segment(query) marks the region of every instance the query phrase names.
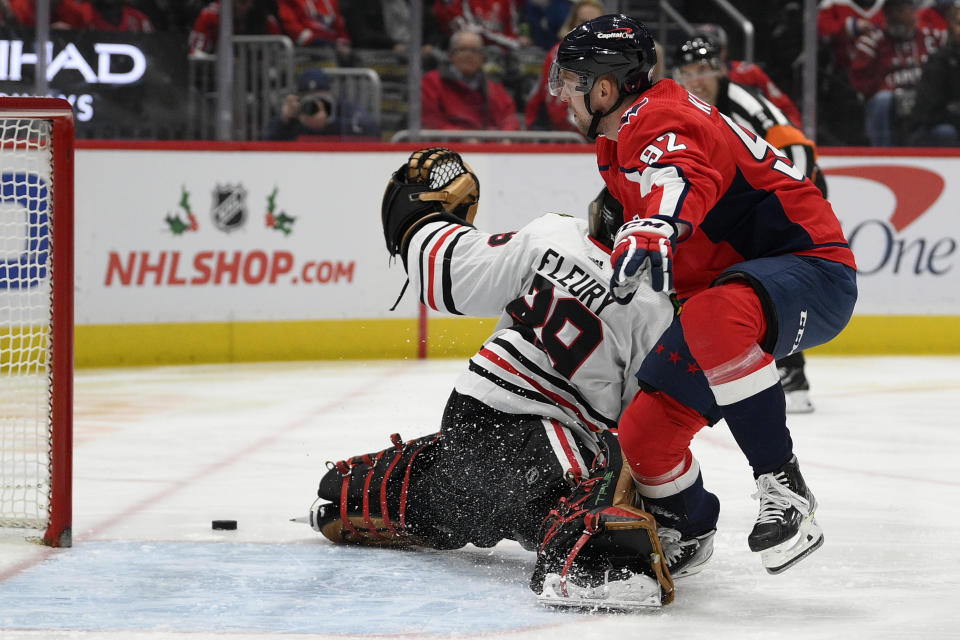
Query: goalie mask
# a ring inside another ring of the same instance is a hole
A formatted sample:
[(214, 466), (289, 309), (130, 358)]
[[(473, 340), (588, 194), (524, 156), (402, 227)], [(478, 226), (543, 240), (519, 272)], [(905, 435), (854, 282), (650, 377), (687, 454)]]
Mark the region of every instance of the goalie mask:
[(472, 225), (479, 202), (479, 183), (475, 175), (459, 154), (447, 148), (437, 147), (419, 150), (411, 154), (410, 158), (394, 172), (385, 190), (382, 203), (382, 220), (387, 248), (391, 255), (404, 254), (410, 235), (422, 224), (431, 220), (442, 219)]

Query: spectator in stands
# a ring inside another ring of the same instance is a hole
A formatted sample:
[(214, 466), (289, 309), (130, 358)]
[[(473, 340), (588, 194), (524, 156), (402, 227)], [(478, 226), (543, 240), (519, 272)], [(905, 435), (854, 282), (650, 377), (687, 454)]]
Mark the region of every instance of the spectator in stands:
[(369, 114), (355, 104), (340, 99), (332, 93), (329, 77), (323, 70), (316, 68), (303, 72), (298, 80), (297, 93), (286, 96), (281, 109), (281, 114), (268, 124), (265, 139), (279, 141), (307, 141), (315, 139), (348, 138), (366, 137), (379, 140), (379, 125)]
[(606, 10), (600, 0), (577, 0), (570, 9), (566, 19), (555, 34), (552, 47), (545, 57), (538, 83), (527, 101), (525, 108), (525, 120), (527, 129), (534, 130), (578, 131), (569, 113), (566, 103), (561, 101), (559, 96), (552, 96), (547, 88), (549, 72), (559, 46), (559, 40), (574, 28), (587, 21), (605, 14)]
[(909, 143), (918, 146), (960, 146), (960, 1), (949, 8), (946, 14), (948, 34), (948, 42), (931, 56), (923, 66), (921, 78), (917, 88), (916, 103), (912, 115), (914, 131)]
[(150, 33), (154, 31), (154, 26), (145, 13), (133, 7), (131, 2), (123, 0), (62, 0), (58, 9), (58, 17), (72, 29), (81, 30), (103, 31), (137, 33)]
[(338, 0), (278, 0), (278, 13), (283, 31), (291, 38), (297, 47), (332, 47), (341, 66), (347, 66), (346, 62), (352, 58), (352, 46), (345, 20), (341, 12)]
[(529, 36), (533, 45), (547, 51), (554, 47), (558, 41), (558, 34), (562, 37), (566, 32), (563, 27), (569, 20), (571, 15), (576, 9), (576, 2), (572, 8), (570, 0), (527, 0), (523, 5), (523, 18), (520, 26), (521, 32), (526, 32)]
[(717, 48), (722, 62), (726, 67), (726, 74), (731, 82), (756, 88), (788, 117), (794, 126), (800, 126), (802, 121), (799, 111), (793, 102), (773, 81), (759, 66), (744, 61), (728, 59), (728, 38), (726, 32), (719, 24), (702, 24), (696, 26), (694, 37), (700, 36), (708, 41)]
[(819, 41), (817, 102), (818, 124), (817, 134), (820, 142), (836, 145), (867, 145), (868, 141), (863, 128), (864, 108), (861, 97), (851, 85), (849, 77), (849, 68), (856, 40), (863, 35), (880, 31), (885, 23), (882, 8), (884, 0), (826, 0), (819, 5), (817, 26)]
[(530, 45), (530, 38), (520, 34), (518, 11), (520, 0), (435, 0), (433, 6), (434, 14), (440, 27), (446, 36), (450, 37), (459, 31), (471, 30), (481, 34), (484, 43), (497, 45), (507, 51)]
[[(356, 49), (392, 50), (397, 53), (405, 53), (409, 45), (412, 20), (412, 9), (410, 0), (369, 0), (364, 2), (349, 2), (343, 4), (343, 16), (352, 46)], [(422, 13), (421, 37), (423, 48), (422, 53), (424, 59), (433, 57), (435, 49), (441, 45), (445, 39), (440, 33), (431, 9), (428, 3), (421, 3)]]
[[(0, 25), (4, 24), (32, 28), (36, 27), (36, 0), (0, 0)], [(73, 27), (61, 18), (61, 6), (64, 0), (51, 0), (50, 4), (51, 20), (51, 29), (67, 30)], [(76, 3), (68, 2), (68, 10), (72, 9)]]
[(203, 8), (208, 4), (209, 0), (137, 0), (137, 7), (146, 14), (159, 32), (177, 32), (188, 33)]
[(422, 126), (426, 129), (497, 130), (520, 130), (515, 102), (502, 84), (487, 77), (482, 69), (484, 62), (483, 38), (479, 33), (472, 31), (459, 31), (451, 37), (449, 61), (439, 68), (424, 74), (421, 85)]
[(34, 25), (26, 25), (25, 20), (32, 16), (35, 24), (35, 15), (34, 2), (27, 2), (23, 0), (0, 0), (0, 25), (29, 26)]
[(850, 68), (850, 82), (865, 100), (866, 135), (873, 146), (889, 146), (903, 142), (901, 132), (915, 101), (915, 89), (921, 75), (922, 66), (929, 56), (945, 39), (946, 33), (917, 27), (917, 11), (912, 0), (886, 0), (883, 9), (886, 24), (882, 31), (871, 32), (858, 37)]
[[(233, 0), (234, 35), (282, 35), (278, 19), (269, 10), (268, 0)], [(221, 2), (209, 3), (199, 14), (189, 35), (189, 55), (193, 56), (216, 53), (219, 31)]]
[(853, 55), (854, 44), (860, 36), (880, 31), (885, 24), (882, 8), (885, 0), (826, 0), (821, 2), (818, 11), (818, 34), (821, 46), (827, 47), (832, 51), (833, 66), (840, 71), (846, 71)]

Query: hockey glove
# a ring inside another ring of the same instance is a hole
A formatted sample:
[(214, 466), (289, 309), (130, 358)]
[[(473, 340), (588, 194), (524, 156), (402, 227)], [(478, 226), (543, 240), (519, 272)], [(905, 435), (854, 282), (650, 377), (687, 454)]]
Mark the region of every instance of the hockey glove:
[(654, 218), (645, 218), (628, 222), (621, 227), (616, 236), (610, 259), (613, 269), (611, 280), (611, 293), (619, 304), (627, 304), (633, 297), (647, 271), (649, 271), (652, 289), (669, 294), (673, 288), (673, 251), (676, 243), (677, 231), (673, 224), (665, 220)]

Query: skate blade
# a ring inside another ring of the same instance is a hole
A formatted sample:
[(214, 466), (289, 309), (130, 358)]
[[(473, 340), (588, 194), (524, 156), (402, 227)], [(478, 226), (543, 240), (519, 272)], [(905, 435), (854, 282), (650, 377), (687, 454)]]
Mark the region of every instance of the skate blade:
[(557, 574), (548, 574), (545, 578), (542, 593), (537, 597), (537, 601), (545, 606), (580, 609), (594, 611), (600, 610), (614, 612), (621, 612), (662, 608), (661, 590), (659, 583), (646, 575), (636, 575), (627, 580), (616, 581), (595, 587), (580, 587), (568, 581), (565, 596), (561, 582), (561, 577)]
[(804, 390), (800, 390), (785, 393), (786, 407), (786, 413), (791, 414), (799, 414), (812, 413), (814, 410), (814, 406), (809, 398), (809, 392)]
[(812, 514), (802, 521), (797, 534), (789, 540), (776, 546), (761, 552), (761, 559), (767, 572), (774, 575), (782, 573), (818, 549), (824, 543), (824, 537), (821, 529)]

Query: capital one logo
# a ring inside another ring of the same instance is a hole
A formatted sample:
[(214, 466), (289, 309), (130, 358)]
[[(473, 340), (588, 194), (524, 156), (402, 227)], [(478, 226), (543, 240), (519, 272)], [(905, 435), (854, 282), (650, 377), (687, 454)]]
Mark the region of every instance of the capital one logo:
[[(120, 85), (135, 83), (144, 75), (146, 68), (146, 58), (139, 48), (131, 44), (119, 43), (97, 43), (93, 44), (96, 60), (88, 61), (73, 43), (68, 43), (54, 56), (52, 41), (46, 45), (47, 79), (52, 80), (63, 71), (75, 71), (81, 74), (87, 84), (107, 84)], [(17, 40), (0, 40), (0, 81), (23, 81), (23, 66), (37, 66), (38, 54), (24, 51), (24, 42)], [(121, 72), (111, 71), (117, 67), (129, 69)]]
[[(867, 218), (844, 230), (857, 259), (860, 275), (870, 275), (875, 273), (944, 275), (952, 269), (957, 260), (958, 241), (952, 237), (910, 233), (910, 226), (928, 212), (944, 191), (945, 181), (942, 175), (929, 169), (906, 165), (859, 165), (824, 169), (825, 175), (856, 178), (877, 183), (884, 186), (893, 195), (894, 207), (888, 218), (883, 220), (884, 211), (866, 211)], [(860, 198), (858, 193), (857, 207), (871, 206), (869, 198)], [(837, 210), (838, 215), (843, 219), (845, 211)]]
[(631, 39), (635, 37), (632, 28), (627, 27), (623, 27), (606, 32), (598, 33), (597, 36), (600, 39)]

